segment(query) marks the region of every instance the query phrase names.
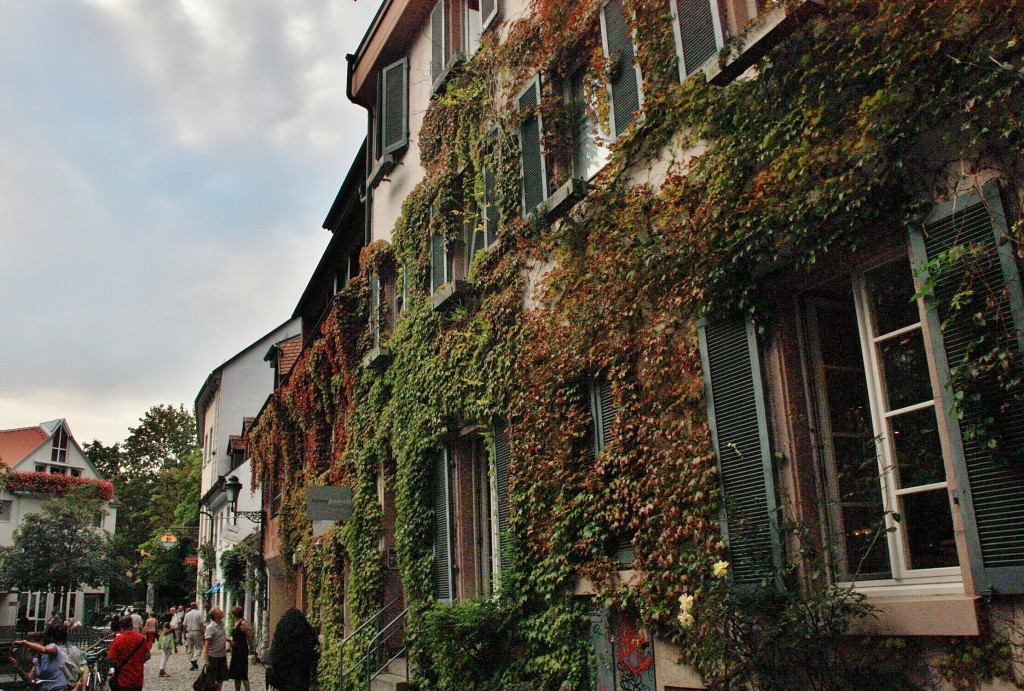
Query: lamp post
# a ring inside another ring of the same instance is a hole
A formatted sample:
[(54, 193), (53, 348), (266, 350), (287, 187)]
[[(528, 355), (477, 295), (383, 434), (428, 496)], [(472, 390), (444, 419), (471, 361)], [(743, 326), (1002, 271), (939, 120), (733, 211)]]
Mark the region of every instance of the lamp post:
[(223, 488), (231, 510), (234, 515), (243, 517), (262, 527), (264, 519), (264, 513), (262, 510), (258, 511), (237, 511), (237, 502), (242, 486), (241, 482), (234, 476), (232, 476), (224, 483)]

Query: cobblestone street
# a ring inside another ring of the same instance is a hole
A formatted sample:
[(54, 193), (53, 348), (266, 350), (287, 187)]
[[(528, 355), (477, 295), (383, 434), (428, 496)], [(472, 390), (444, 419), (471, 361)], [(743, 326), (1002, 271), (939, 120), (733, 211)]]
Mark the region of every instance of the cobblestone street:
[[(200, 672), (191, 670), (188, 657), (183, 646), (179, 646), (177, 653), (172, 653), (168, 662), (167, 669), (168, 677), (159, 677), (159, 668), (162, 654), (154, 649), (154, 654), (145, 666), (145, 680), (144, 687), (145, 691), (191, 691), (193, 683)], [(265, 673), (262, 665), (252, 662), (250, 657), (249, 674), (252, 691), (265, 691)], [(222, 691), (234, 691), (234, 681), (230, 680), (224, 683)]]

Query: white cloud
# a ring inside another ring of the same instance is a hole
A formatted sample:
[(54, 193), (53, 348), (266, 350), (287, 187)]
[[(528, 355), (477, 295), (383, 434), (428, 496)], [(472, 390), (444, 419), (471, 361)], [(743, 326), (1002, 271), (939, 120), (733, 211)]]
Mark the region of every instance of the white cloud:
[(351, 0), (78, 0), (0, 0), (4, 18), (0, 29), (0, 219), (0, 311), (5, 339), (0, 354), (0, 429), (66, 416), (79, 440), (118, 441), (151, 404), (191, 402), (210, 370), (288, 318), (330, 236), (319, 227), (365, 131), (365, 112), (345, 100), (346, 54), (355, 48), (376, 6)]

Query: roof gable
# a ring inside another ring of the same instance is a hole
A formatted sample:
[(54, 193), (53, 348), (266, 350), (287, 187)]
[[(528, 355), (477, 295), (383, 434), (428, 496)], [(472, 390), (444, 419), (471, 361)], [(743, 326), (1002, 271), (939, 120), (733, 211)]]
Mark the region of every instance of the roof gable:
[(48, 433), (40, 426), (36, 426), (7, 430), (0, 430), (0, 460), (7, 468), (12, 468), (47, 441), (52, 436), (52, 432)]

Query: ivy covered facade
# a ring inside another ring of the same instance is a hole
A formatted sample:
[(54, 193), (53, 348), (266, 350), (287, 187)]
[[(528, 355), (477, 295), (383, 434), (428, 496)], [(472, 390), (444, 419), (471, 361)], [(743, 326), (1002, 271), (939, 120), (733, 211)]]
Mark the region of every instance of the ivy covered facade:
[[(360, 259), (304, 329), (302, 354), (249, 430), (255, 475), (266, 487), (275, 562), (322, 637), (319, 680), (334, 689), (343, 670), (360, 669), (368, 642), (392, 618), (403, 624), (386, 649), (408, 659), (413, 683), (422, 688), (967, 688), (986, 679), (1010, 685), (1019, 670), (1024, 593), (1024, 308), (1019, 277), (1024, 45), (1017, 45), (1024, 3), (975, 0), (768, 2), (750, 0), (394, 0), (385, 3), (349, 62), (348, 95), (369, 112), (367, 143), (331, 213)], [(306, 486), (345, 485), (353, 491), (353, 518), (315, 537), (304, 511)], [(358, 671), (344, 685), (366, 683)]]

